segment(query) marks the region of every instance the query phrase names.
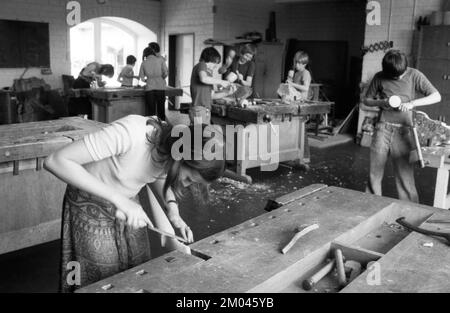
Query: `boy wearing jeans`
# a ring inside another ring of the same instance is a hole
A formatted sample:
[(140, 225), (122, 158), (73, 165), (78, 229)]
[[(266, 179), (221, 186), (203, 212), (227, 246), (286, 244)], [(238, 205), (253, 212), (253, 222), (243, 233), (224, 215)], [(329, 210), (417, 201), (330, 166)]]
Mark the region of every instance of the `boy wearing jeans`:
[[(219, 52), (214, 47), (204, 48), (201, 54), (199, 63), (193, 68), (191, 78), (190, 88), (192, 100), (192, 105), (189, 111), (189, 115), (191, 122), (198, 121), (205, 124), (210, 124), (210, 111), (212, 100), (222, 98), (233, 94), (234, 89), (231, 83), (227, 81), (214, 78), (213, 73), (219, 66), (221, 59)], [(231, 87), (228, 91), (222, 92), (214, 92), (213, 89), (214, 85), (219, 85), (225, 87)]]
[[(417, 107), (434, 104), (441, 101), (441, 96), (437, 90), (421, 72), (408, 66), (406, 55), (398, 50), (392, 50), (387, 52), (382, 61), (382, 72), (376, 73), (367, 90), (364, 103), (369, 106), (379, 106), (381, 115), (372, 141), (370, 156), (370, 174), (367, 191), (377, 195), (382, 195), (382, 182), (385, 166), (389, 156), (393, 159), (395, 181), (399, 199), (415, 202), (419, 201), (414, 178), (414, 164), (409, 163), (409, 153), (415, 148), (412, 131), (413, 121), (412, 110)], [(389, 105), (389, 99), (392, 95), (400, 97), (402, 103), (396, 110)]]

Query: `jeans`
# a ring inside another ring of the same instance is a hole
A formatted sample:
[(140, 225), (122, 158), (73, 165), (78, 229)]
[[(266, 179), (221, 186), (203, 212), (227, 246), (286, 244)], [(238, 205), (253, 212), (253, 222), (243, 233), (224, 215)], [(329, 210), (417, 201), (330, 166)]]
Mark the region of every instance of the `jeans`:
[(414, 143), (412, 130), (410, 127), (384, 122), (379, 122), (376, 126), (376, 130), (372, 141), (370, 153), (370, 175), (368, 185), (366, 191), (378, 195), (382, 196), (382, 182), (385, 166), (389, 156), (393, 161), (395, 181), (399, 199), (419, 203), (418, 195), (415, 184), (414, 173), (414, 164), (409, 163), (409, 154), (414, 148)]

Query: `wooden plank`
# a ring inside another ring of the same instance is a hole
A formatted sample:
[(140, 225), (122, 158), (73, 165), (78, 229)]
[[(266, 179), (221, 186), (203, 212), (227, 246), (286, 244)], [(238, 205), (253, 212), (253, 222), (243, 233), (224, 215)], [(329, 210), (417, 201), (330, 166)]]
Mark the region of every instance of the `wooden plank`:
[(449, 178), (449, 169), (447, 168), (438, 168), (437, 170), (437, 174), (435, 187), (434, 200), (433, 206), (439, 208), (443, 209), (447, 209), (447, 203), (446, 205), (447, 195), (447, 190)]
[(265, 208), (266, 211), (271, 211), (280, 207), (288, 204), (292, 202), (297, 201), (311, 194), (324, 189), (327, 188), (327, 185), (321, 184), (314, 184), (280, 197), (273, 200), (269, 199), (267, 204)]

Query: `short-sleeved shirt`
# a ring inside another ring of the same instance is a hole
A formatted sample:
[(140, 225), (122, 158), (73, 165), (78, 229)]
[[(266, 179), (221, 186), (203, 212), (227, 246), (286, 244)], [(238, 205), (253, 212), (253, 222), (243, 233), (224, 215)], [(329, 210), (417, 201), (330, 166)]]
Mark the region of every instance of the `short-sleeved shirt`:
[(115, 189), (119, 193), (129, 198), (134, 198), (145, 184), (150, 183), (162, 178), (164, 172), (163, 165), (156, 163), (152, 158), (152, 150), (153, 146), (147, 139), (147, 134), (152, 134), (153, 126), (146, 125), (148, 118), (137, 115), (130, 115), (115, 121), (100, 131), (85, 136), (83, 140), (94, 162), (83, 165), (88, 172), (109, 186)]
[(139, 75), (140, 79), (144, 81), (146, 77), (146, 85), (145, 90), (151, 90), (166, 89), (166, 83), (165, 79), (168, 75), (168, 69), (164, 58), (159, 56), (150, 55), (146, 59), (141, 65)]
[(97, 62), (92, 62), (88, 64), (80, 71), (79, 76), (79, 78), (83, 79), (89, 83), (95, 80), (96, 79), (96, 75), (99, 75), (100, 67), (101, 69), (101, 64)]
[(243, 75), (243, 79), (245, 80), (249, 77), (253, 77), (252, 84), (252, 86), (254, 86), (255, 78), (254, 80), (256, 68), (255, 62), (252, 60), (243, 64), (239, 64), (239, 58), (240, 57), (236, 56), (231, 66), (231, 70), (230, 71), (236, 74), (238, 72)]
[[(415, 99), (420, 95), (427, 96), (438, 91), (437, 90), (426, 77), (423, 73), (416, 69), (408, 68), (405, 73), (400, 79), (394, 79), (386, 78), (383, 72), (379, 72), (375, 75), (370, 84), (366, 93), (366, 98), (388, 99), (390, 97), (395, 95), (400, 97), (403, 103), (409, 102)], [(389, 109), (381, 108), (382, 112), (381, 113), (380, 121), (388, 122), (410, 126), (413, 125), (412, 115), (412, 111), (402, 112), (397, 109)]]
[[(307, 82), (311, 83), (311, 75), (309, 71), (305, 69), (304, 71), (300, 72), (301, 71), (296, 71), (293, 78), (293, 83), (301, 85), (305, 85), (306, 81)], [(303, 100), (304, 99), (308, 99), (308, 100), (313, 97), (309, 96), (309, 89), (308, 91), (304, 91), (297, 90), (301, 95)]]
[(121, 79), (121, 82), (123, 86), (132, 87), (133, 85), (134, 72), (133, 67), (132, 65), (126, 65), (122, 70), (120, 74), (119, 75), (119, 79)]
[(202, 71), (206, 72), (209, 77), (213, 76), (211, 72), (208, 70), (205, 62), (202, 61), (195, 65), (192, 71), (190, 85), (190, 89), (192, 101), (192, 106), (201, 106), (205, 107), (209, 109), (211, 108), (212, 96), (213, 85), (205, 84), (200, 80), (200, 72)]

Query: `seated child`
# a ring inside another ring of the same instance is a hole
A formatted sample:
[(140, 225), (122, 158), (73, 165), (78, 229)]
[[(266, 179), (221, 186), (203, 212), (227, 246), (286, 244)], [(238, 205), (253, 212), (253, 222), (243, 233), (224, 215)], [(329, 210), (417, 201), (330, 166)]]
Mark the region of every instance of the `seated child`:
[(299, 92), (300, 100), (309, 100), (309, 90), (311, 82), (311, 76), (310, 72), (305, 68), (309, 62), (309, 58), (308, 54), (302, 51), (298, 51), (295, 55), (293, 61), (293, 69), (289, 71), (287, 80), (286, 81), (287, 84), (292, 87)]

